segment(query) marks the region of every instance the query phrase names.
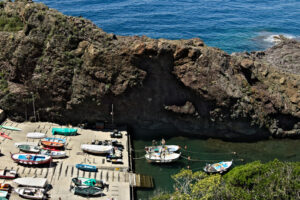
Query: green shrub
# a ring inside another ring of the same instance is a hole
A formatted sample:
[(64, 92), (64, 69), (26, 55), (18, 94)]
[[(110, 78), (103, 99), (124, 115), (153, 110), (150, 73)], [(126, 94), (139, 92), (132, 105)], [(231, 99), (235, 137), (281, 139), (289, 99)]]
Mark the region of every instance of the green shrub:
[(18, 16), (9, 16), (5, 13), (4, 12), (0, 12), (0, 31), (18, 31), (23, 29), (23, 23)]

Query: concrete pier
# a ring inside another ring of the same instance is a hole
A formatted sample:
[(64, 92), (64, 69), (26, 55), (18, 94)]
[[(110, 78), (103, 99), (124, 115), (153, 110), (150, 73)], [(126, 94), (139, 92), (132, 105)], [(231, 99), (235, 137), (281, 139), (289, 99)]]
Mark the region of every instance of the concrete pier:
[[(80, 177), (93, 178), (106, 181), (109, 185), (109, 189), (104, 191), (104, 196), (95, 198), (100, 199), (128, 200), (131, 199), (131, 188), (136, 186), (135, 174), (129, 172), (130, 164), (128, 144), (128, 134), (126, 131), (122, 131), (123, 137), (117, 140), (124, 146), (123, 155), (123, 164), (113, 164), (110, 162), (106, 162), (105, 156), (100, 156), (83, 153), (80, 146), (85, 143), (89, 143), (93, 140), (111, 140), (110, 133), (112, 132), (104, 131), (95, 131), (78, 128), (79, 135), (75, 136), (64, 136), (56, 135), (55, 137), (63, 138), (67, 140), (65, 150), (68, 156), (67, 158), (61, 159), (54, 159), (51, 165), (42, 167), (36, 166), (29, 166), (19, 165), (10, 158), (10, 153), (16, 153), (20, 151), (15, 147), (14, 143), (28, 141), (32, 142), (34, 141), (39, 142), (39, 139), (27, 139), (25, 135), (29, 132), (37, 132), (46, 133), (47, 137), (53, 137), (51, 131), (53, 127), (63, 127), (57, 124), (42, 122), (30, 123), (32, 122), (18, 123), (7, 120), (2, 124), (4, 125), (16, 127), (22, 129), (22, 131), (13, 131), (2, 129), (0, 130), (10, 136), (13, 140), (0, 137), (1, 153), (3, 154), (0, 158), (0, 169), (13, 169), (17, 171), (20, 177), (43, 177), (48, 179), (48, 182), (54, 187), (48, 192), (50, 199), (73, 200), (87, 199), (86, 198), (74, 195), (73, 193), (69, 191), (72, 177)], [(97, 166), (99, 172), (84, 172), (77, 169), (75, 165), (80, 163), (83, 164), (89, 164)], [(15, 193), (13, 191), (9, 199), (17, 200), (22, 198)], [(0, 183), (10, 183), (15, 187), (14, 182), (0, 179)]]

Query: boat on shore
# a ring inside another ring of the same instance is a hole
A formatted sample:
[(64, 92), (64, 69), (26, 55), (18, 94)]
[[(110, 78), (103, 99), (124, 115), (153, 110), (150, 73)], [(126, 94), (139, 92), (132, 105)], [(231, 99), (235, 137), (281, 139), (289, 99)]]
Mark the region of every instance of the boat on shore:
[(58, 134), (56, 135), (72, 136), (77, 135), (77, 129), (75, 128), (52, 128), (52, 134), (54, 135)]
[(24, 198), (31, 199), (45, 199), (45, 189), (41, 188), (29, 187), (19, 187), (15, 189), (15, 192), (19, 194), (19, 196), (20, 196)]
[(17, 147), (21, 150), (20, 151), (28, 153), (39, 153), (41, 149), (40, 148), (39, 146), (27, 145), (20, 145)]
[(231, 166), (233, 162), (233, 160), (229, 161), (223, 161), (218, 163), (210, 164), (206, 164), (206, 165), (203, 169), (205, 172), (210, 173), (223, 173), (227, 171)]
[(21, 131), (21, 129), (14, 127), (10, 126), (0, 125), (0, 129), (1, 128), (13, 131)]
[(83, 178), (79, 177), (77, 178), (72, 178), (72, 182), (77, 186), (95, 186), (99, 187), (103, 189), (104, 187), (109, 186), (101, 180), (97, 180), (92, 178)]
[(0, 190), (3, 191), (9, 191), (11, 187), (11, 185), (7, 183), (0, 183)]
[(41, 139), (46, 137), (46, 134), (44, 133), (35, 132), (31, 132), (26, 135), (27, 138), (36, 139)]
[(5, 179), (13, 179), (17, 177), (17, 172), (15, 170), (1, 169), (0, 170), (0, 178)]
[(72, 188), (73, 193), (76, 195), (88, 197), (91, 196), (98, 196), (102, 195), (103, 191), (103, 189), (99, 187), (91, 186), (74, 186), (76, 187)]
[(48, 184), (48, 182), (46, 178), (40, 178), (28, 177), (24, 177), (22, 178), (18, 178), (13, 181), (15, 183), (19, 185), (20, 186), (34, 187), (41, 188), (45, 188)]
[(62, 143), (48, 141), (41, 141), (41, 144), (46, 147), (55, 148), (61, 148), (65, 145)]
[(8, 191), (0, 191), (0, 196), (1, 200), (3, 199), (7, 199), (6, 198), (8, 194)]
[(145, 149), (146, 152), (159, 152), (163, 150), (161, 149), (163, 149), (169, 152), (175, 152), (179, 150), (180, 148), (180, 146), (178, 145), (160, 145), (156, 146), (146, 146)]
[(15, 143), (16, 148), (17, 147), (21, 145), (25, 145), (38, 146), (39, 145), (38, 142), (17, 142), (19, 143)]
[(66, 152), (64, 151), (56, 151), (46, 150), (42, 149), (41, 151), (40, 149), (40, 154), (43, 155), (47, 155), (52, 157), (53, 158), (62, 158), (66, 157)]
[(47, 137), (42, 140), (44, 141), (55, 142), (65, 144), (66, 142), (66, 140), (61, 138), (59, 138)]
[(16, 162), (21, 164), (32, 165), (38, 165), (50, 163), (52, 161), (52, 157), (47, 155), (35, 154), (17, 153), (13, 154), (11, 154), (11, 158)]
[(4, 138), (12, 140), (12, 138), (8, 136), (8, 135), (3, 132), (0, 132), (0, 136)]
[(80, 169), (80, 170), (92, 172), (97, 172), (98, 170), (96, 166), (84, 164), (76, 164), (76, 168)]
[(181, 155), (181, 153), (167, 152), (151, 153), (152, 152), (145, 154), (145, 157), (148, 162), (161, 163), (170, 163), (175, 161), (179, 159)]
[(81, 147), (81, 149), (85, 152), (96, 154), (106, 154), (110, 153), (113, 149), (113, 146), (111, 145), (98, 145), (86, 144), (82, 144)]

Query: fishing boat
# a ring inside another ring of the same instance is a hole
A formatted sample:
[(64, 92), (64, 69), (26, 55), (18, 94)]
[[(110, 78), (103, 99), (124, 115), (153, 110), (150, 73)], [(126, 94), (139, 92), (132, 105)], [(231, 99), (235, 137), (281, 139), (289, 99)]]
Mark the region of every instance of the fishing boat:
[(108, 185), (101, 180), (98, 180), (90, 178), (82, 178), (78, 177), (80, 178), (72, 178), (72, 182), (77, 186), (96, 186), (102, 188), (102, 189)]
[(76, 164), (76, 168), (80, 169), (80, 170), (92, 172), (97, 172), (98, 170), (96, 166), (84, 164)]
[(20, 145), (17, 147), (21, 150), (20, 151), (28, 153), (39, 153), (40, 149), (41, 150), (39, 146), (27, 145)]
[(64, 144), (56, 142), (46, 141), (41, 141), (41, 144), (46, 147), (56, 148), (60, 148), (64, 146)]
[(223, 161), (218, 163), (210, 164), (206, 164), (205, 168), (204, 166), (204, 171), (208, 173), (222, 173), (227, 171), (231, 166), (233, 162), (233, 160), (229, 161)]
[(179, 159), (181, 155), (181, 153), (168, 152), (164, 152), (154, 153), (150, 152), (145, 155), (145, 157), (148, 162), (161, 163), (168, 163), (173, 162)]
[(159, 152), (163, 149), (164, 149), (170, 152), (175, 152), (179, 150), (180, 148), (180, 146), (178, 145), (159, 145), (157, 146), (146, 146), (145, 149), (146, 152)]
[(2, 128), (13, 131), (21, 131), (21, 129), (14, 127), (10, 126), (6, 126), (0, 125), (0, 128)]
[(98, 145), (86, 144), (82, 144), (81, 147), (82, 150), (89, 153), (98, 154), (105, 154), (109, 153), (113, 150), (113, 146), (111, 145)]
[(91, 196), (97, 196), (102, 194), (103, 190), (102, 188), (93, 186), (77, 186), (72, 189), (72, 190), (75, 195), (86, 196), (86, 197)]
[(8, 135), (3, 132), (0, 132), (0, 136), (8, 139), (12, 140), (12, 138), (8, 136)]
[(3, 199), (1, 198), (6, 198), (8, 194), (8, 191), (0, 191), (0, 196), (1, 200)]
[(38, 146), (39, 145), (38, 142), (17, 142), (19, 143), (15, 143), (16, 148), (17, 147), (21, 145), (25, 145)]
[(0, 170), (0, 178), (5, 179), (13, 179), (17, 177), (17, 172), (15, 170), (1, 169)]
[(46, 164), (51, 162), (52, 161), (52, 157), (47, 155), (35, 154), (17, 153), (15, 154), (11, 154), (11, 158), (16, 162), (21, 164), (34, 165)]
[(66, 152), (64, 151), (56, 151), (46, 150), (42, 149), (40, 152), (41, 155), (47, 155), (52, 157), (53, 158), (62, 158), (66, 157)]
[(38, 178), (28, 177), (24, 177), (22, 178), (18, 178), (13, 181), (15, 183), (19, 185), (20, 186), (34, 187), (41, 188), (45, 188), (48, 184), (48, 182), (46, 178)]
[(24, 197), (22, 198), (33, 199), (44, 199), (45, 197), (45, 189), (41, 188), (27, 187), (19, 187), (15, 189), (15, 192), (19, 194), (19, 196)]
[(66, 142), (66, 140), (61, 138), (56, 138), (48, 137), (43, 139), (44, 141), (55, 142), (65, 144)]
[(44, 133), (35, 132), (32, 132), (28, 133), (26, 137), (28, 138), (35, 139), (40, 139), (45, 138), (46, 134)]
[(4, 183), (0, 183), (0, 190), (3, 191), (9, 191), (11, 187), (10, 184)]
[(77, 129), (73, 128), (52, 128), (52, 134), (54, 135), (58, 134), (59, 135), (70, 136), (77, 135)]

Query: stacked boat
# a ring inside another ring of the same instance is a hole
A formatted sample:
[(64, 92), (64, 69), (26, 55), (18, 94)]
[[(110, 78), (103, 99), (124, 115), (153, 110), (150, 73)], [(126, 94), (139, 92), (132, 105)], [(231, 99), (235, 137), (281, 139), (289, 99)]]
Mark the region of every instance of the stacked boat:
[(23, 178), (19, 178), (14, 180), (15, 183), (19, 185), (18, 186), (15, 190), (16, 194), (17, 192), (21, 197), (29, 199), (45, 199), (47, 195), (46, 192), (47, 192), (45, 188), (48, 184), (47, 179), (43, 178), (38, 178), (27, 177)]
[(177, 152), (180, 148), (180, 146), (176, 145), (165, 145), (165, 141), (163, 139), (162, 141), (162, 145), (158, 145), (146, 146), (145, 149), (146, 153), (145, 157), (148, 162), (159, 163), (170, 163), (175, 161), (179, 159), (181, 155), (181, 153), (177, 153)]

